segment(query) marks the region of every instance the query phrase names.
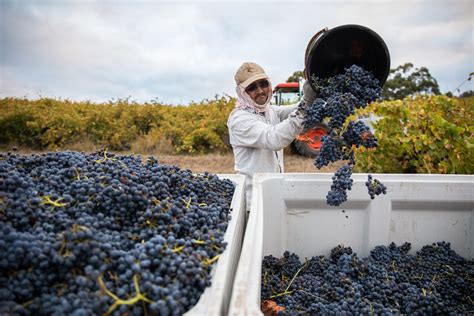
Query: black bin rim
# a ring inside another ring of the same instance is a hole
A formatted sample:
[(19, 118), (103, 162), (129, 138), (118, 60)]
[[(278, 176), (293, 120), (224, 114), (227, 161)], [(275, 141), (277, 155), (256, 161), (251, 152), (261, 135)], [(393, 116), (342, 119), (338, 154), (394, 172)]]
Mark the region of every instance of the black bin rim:
[[(383, 39), (374, 31), (367, 27), (356, 24), (344, 24), (328, 30), (323, 30), (319, 36), (317, 35), (308, 43), (307, 54), (305, 57), (305, 73), (307, 80), (314, 76), (322, 78), (327, 78), (341, 73), (353, 64), (359, 65), (365, 69), (373, 72), (375, 77), (379, 80), (381, 87), (386, 81), (390, 71), (390, 56), (388, 48)], [(314, 89), (313, 83), (311, 79), (310, 82)]]

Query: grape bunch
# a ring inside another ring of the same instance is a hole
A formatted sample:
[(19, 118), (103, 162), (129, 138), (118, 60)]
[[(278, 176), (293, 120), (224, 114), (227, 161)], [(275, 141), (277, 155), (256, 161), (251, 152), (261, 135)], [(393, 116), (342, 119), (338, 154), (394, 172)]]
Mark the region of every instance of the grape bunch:
[(346, 190), (351, 190), (353, 182), (351, 178), (352, 173), (352, 169), (347, 163), (337, 170), (332, 178), (332, 182), (331, 189), (328, 193), (326, 198), (329, 205), (335, 206), (339, 205), (347, 200), (347, 195)]
[(194, 175), (191, 171), (159, 163), (153, 156), (143, 163), (140, 156), (119, 156), (102, 151), (96, 153), (60, 152), (38, 155), (0, 154), (0, 285), (0, 315), (95, 315), (100, 314), (127, 315), (180, 315), (194, 306), (211, 280), (211, 269), (225, 248), (224, 236), (230, 217), (230, 205), (234, 190), (233, 183), (208, 173)]
[(312, 105), (303, 109), (304, 113), (304, 120), (303, 125), (305, 129), (309, 129), (313, 127), (319, 123), (322, 122), (325, 116), (325, 111), (326, 101), (320, 98), (316, 98)]
[(375, 199), (375, 195), (386, 194), (387, 190), (386, 186), (378, 180), (373, 178), (371, 174), (368, 174), (368, 179), (365, 183), (366, 187), (367, 185), (369, 196), (370, 194), (371, 199)]
[(355, 107), (357, 100), (352, 94), (348, 93), (337, 93), (327, 98), (326, 113), (329, 118), (329, 122), (328, 124), (331, 129), (338, 129), (342, 128), (345, 121), (346, 121), (347, 117), (355, 113)]
[[(318, 78), (313, 76), (311, 79), (317, 91), (318, 97), (311, 105), (304, 109), (304, 127), (308, 129), (326, 120), (329, 128), (327, 135), (322, 138), (322, 143), (319, 154), (316, 156), (314, 164), (318, 169), (331, 163), (341, 160), (348, 160), (349, 167), (344, 166), (344, 172), (350, 167), (352, 175), (352, 169), (356, 162), (354, 156), (354, 148), (360, 147), (373, 148), (377, 147), (377, 140), (371, 132), (369, 127), (361, 121), (350, 121), (346, 123), (349, 116), (355, 114), (355, 109), (366, 107), (368, 103), (380, 98), (382, 89), (379, 82), (371, 73), (356, 65), (345, 69), (344, 73), (328, 78)], [(327, 205), (337, 206), (347, 200), (347, 189), (339, 190), (330, 189), (327, 196)], [(333, 179), (333, 187), (338, 185)], [(340, 168), (337, 172), (343, 172)]]
[(321, 149), (319, 154), (315, 160), (315, 165), (319, 168), (328, 164), (342, 159), (343, 156), (342, 147), (339, 139), (335, 137), (331, 137), (330, 135), (326, 135), (322, 137), (322, 144)]
[(367, 258), (359, 258), (350, 247), (338, 246), (332, 249), (330, 256), (315, 256), (301, 263), (299, 257), (286, 251), (281, 259), (270, 256), (265, 256), (262, 263), (261, 296), (262, 305), (278, 307), (280, 315), (309, 314), (314, 315), (365, 314), (403, 315), (407, 314), (423, 315), (444, 314), (448, 315), (470, 314), (474, 309), (474, 302), (472, 296), (474, 292), (474, 261), (465, 259), (454, 252), (448, 242), (438, 242), (425, 246), (414, 254), (410, 254), (411, 245), (407, 243), (400, 246), (392, 243), (388, 246), (376, 246)]
[(377, 146), (377, 140), (370, 132), (370, 128), (361, 121), (353, 122), (355, 121), (350, 121), (347, 126), (343, 134), (343, 138), (349, 146), (354, 146), (358, 147), (363, 146), (367, 148), (373, 148)]
[(317, 93), (319, 97), (325, 100), (336, 94), (343, 93), (351, 93), (358, 101), (355, 108), (363, 108), (367, 106), (367, 104), (376, 100), (381, 97), (382, 89), (377, 78), (375, 78), (371, 72), (365, 70), (361, 67), (353, 64), (351, 67), (344, 69), (344, 73), (327, 78), (320, 78), (313, 76), (311, 79), (317, 88)]

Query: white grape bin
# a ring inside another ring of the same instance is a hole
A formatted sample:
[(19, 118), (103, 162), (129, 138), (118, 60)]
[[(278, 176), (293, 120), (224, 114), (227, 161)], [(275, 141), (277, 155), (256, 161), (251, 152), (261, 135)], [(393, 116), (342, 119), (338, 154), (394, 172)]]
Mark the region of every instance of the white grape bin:
[(286, 250), (296, 253), (300, 258), (329, 254), (331, 249), (339, 244), (351, 247), (361, 257), (367, 256), (376, 245), (388, 245), (391, 241), (399, 245), (405, 242), (412, 243), (412, 251), (418, 251), (422, 246), (439, 241), (447, 241), (451, 243), (451, 248), (464, 257), (474, 259), (474, 175), (422, 175), (400, 174), (372, 174), (387, 186), (387, 194), (376, 196), (374, 200), (370, 200), (365, 183), (368, 174), (353, 174), (354, 183), (346, 202), (337, 207), (326, 205), (326, 195), (330, 188), (332, 174), (258, 174), (254, 177), (252, 202), (240, 259), (235, 277), (229, 311), (229, 315), (261, 315), (260, 302), (261, 263), (264, 256), (271, 254), (280, 258)]
[(223, 315), (227, 314), (229, 304), (231, 295), (232, 285), (236, 270), (241, 250), (245, 227), (245, 192), (244, 188), (245, 182), (245, 176), (233, 174), (216, 174), (221, 179), (229, 179), (234, 183), (235, 187), (234, 195), (231, 204), (231, 218), (224, 236), (224, 240), (227, 244), (226, 248), (219, 258), (212, 270), (212, 278), (211, 285), (205, 289), (197, 304), (185, 314), (190, 316), (199, 315)]

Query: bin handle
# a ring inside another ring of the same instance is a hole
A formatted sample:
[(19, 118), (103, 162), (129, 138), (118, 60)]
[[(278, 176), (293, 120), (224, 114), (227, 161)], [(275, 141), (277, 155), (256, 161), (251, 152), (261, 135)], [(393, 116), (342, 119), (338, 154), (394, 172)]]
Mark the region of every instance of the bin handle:
[(308, 80), (306, 72), (306, 65), (308, 53), (309, 50), (311, 45), (313, 42), (315, 40), (324, 33), (328, 31), (328, 30), (327, 26), (316, 33), (310, 40), (306, 48), (304, 61), (305, 65), (305, 68), (303, 72), (304, 76), (304, 79)]

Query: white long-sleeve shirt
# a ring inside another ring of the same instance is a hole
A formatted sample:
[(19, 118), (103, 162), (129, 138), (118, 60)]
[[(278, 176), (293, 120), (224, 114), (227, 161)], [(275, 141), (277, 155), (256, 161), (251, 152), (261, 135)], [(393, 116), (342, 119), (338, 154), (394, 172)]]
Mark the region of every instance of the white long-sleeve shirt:
[(235, 172), (246, 175), (246, 198), (247, 210), (250, 209), (253, 175), (256, 173), (279, 173), (284, 172), (283, 161), (283, 148), (289, 145), (303, 129), (303, 119), (296, 111), (298, 105), (291, 106), (271, 106), (265, 114), (260, 114), (243, 109), (234, 109), (229, 116), (228, 123), (230, 142), (232, 146), (235, 160)]

